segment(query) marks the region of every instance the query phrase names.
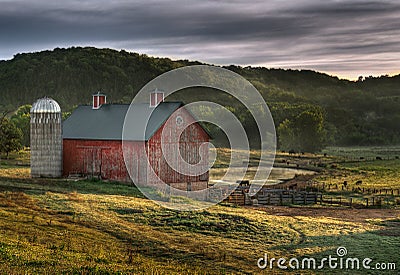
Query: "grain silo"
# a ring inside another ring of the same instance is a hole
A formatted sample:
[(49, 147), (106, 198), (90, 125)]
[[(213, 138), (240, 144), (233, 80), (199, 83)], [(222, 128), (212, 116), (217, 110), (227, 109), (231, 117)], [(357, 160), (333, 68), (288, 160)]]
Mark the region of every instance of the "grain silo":
[(30, 127), (31, 141), (31, 177), (61, 177), (62, 173), (62, 141), (61, 110), (59, 104), (54, 100), (45, 96), (44, 98), (38, 99), (32, 106), (30, 111), (31, 115)]

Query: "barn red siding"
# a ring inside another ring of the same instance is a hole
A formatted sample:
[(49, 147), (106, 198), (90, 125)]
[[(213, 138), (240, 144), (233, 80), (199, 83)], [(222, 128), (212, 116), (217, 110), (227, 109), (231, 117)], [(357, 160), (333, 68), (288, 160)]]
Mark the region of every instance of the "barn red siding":
[[(208, 172), (202, 175), (196, 176), (189, 176), (181, 174), (172, 169), (162, 155), (161, 141), (163, 133), (163, 130), (167, 149), (163, 154), (169, 154), (172, 159), (176, 159), (178, 154), (180, 153), (183, 159), (190, 164), (194, 164), (199, 163), (202, 159), (202, 165), (207, 166), (208, 164), (208, 148), (200, 153), (200, 145), (209, 141), (209, 136), (199, 124), (195, 122), (192, 116), (183, 108), (181, 108), (174, 113), (169, 119), (155, 134), (148, 142), (149, 161), (158, 176), (165, 182), (171, 183), (204, 182), (208, 182)], [(176, 138), (177, 126), (176, 120), (178, 116), (184, 120), (184, 124), (191, 124), (186, 128), (184, 129), (179, 139)], [(179, 143), (180, 152), (173, 150), (174, 144), (176, 144)], [(147, 180), (151, 181), (154, 180), (150, 178)], [(207, 184), (204, 185), (206, 188)]]
[[(65, 177), (71, 174), (78, 174), (100, 176), (104, 179), (126, 182), (130, 181), (128, 173), (123, 159), (122, 148), (122, 142), (120, 141), (81, 140), (76, 140), (64, 139), (63, 142), (63, 173)], [(131, 144), (138, 147), (141, 142), (136, 142)], [(132, 150), (133, 152), (137, 152), (139, 150)]]
[[(178, 183), (195, 183), (190, 186), (194, 190), (206, 188), (208, 179), (208, 172), (202, 175), (196, 176), (189, 176), (183, 175), (177, 172), (170, 167), (162, 155), (161, 142), (162, 133), (164, 130), (168, 149), (165, 153), (175, 157), (180, 153), (172, 148), (174, 144), (179, 144), (180, 152), (183, 159), (192, 164), (196, 164), (203, 159), (202, 165), (208, 166), (208, 150), (199, 150), (201, 144), (209, 141), (209, 136), (198, 123), (192, 124), (183, 130), (182, 134), (178, 140), (175, 134), (177, 130), (176, 117), (179, 116), (186, 122), (194, 122), (193, 118), (185, 109), (179, 109), (170, 117), (170, 121), (161, 126), (151, 139), (145, 144), (149, 162), (155, 172), (164, 182), (171, 183), (181, 189), (186, 187), (181, 187)], [(71, 174), (82, 174), (87, 175), (100, 176), (104, 179), (126, 182), (131, 182), (124, 160), (122, 149), (122, 141), (63, 139), (63, 173), (65, 177)], [(134, 182), (138, 182), (157, 183), (157, 179), (148, 175), (151, 175), (147, 169), (147, 158), (141, 155), (143, 151), (143, 142), (137, 141), (123, 143), (129, 157), (128, 165), (128, 169), (135, 171), (134, 178)]]

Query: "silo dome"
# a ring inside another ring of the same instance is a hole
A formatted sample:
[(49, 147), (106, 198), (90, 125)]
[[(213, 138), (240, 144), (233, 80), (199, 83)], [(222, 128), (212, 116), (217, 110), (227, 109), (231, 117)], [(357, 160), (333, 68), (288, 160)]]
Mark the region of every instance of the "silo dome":
[(39, 99), (33, 104), (31, 109), (30, 112), (33, 113), (60, 113), (61, 111), (61, 109), (59, 105), (56, 101), (51, 98), (47, 97), (45, 97), (40, 99)]
[(62, 134), (61, 119), (62, 121), (61, 109), (58, 103), (54, 100), (45, 96), (44, 98), (38, 99), (32, 106), (30, 111), (31, 115), (30, 125), (31, 143), (31, 177), (60, 177), (62, 173)]

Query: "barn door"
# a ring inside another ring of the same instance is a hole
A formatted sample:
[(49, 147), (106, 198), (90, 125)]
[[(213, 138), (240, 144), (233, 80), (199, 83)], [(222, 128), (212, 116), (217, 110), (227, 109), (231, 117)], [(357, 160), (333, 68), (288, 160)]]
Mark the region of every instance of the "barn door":
[(86, 174), (91, 177), (101, 177), (101, 168), (102, 162), (101, 149), (99, 148), (86, 148), (85, 151), (85, 166)]

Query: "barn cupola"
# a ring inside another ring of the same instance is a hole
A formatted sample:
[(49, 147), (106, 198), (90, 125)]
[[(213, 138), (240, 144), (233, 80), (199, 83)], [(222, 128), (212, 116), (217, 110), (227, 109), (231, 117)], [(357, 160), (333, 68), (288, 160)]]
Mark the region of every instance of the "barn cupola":
[(150, 107), (155, 107), (160, 103), (164, 101), (164, 92), (157, 89), (156, 89), (150, 93)]
[(98, 92), (93, 94), (93, 100), (92, 109), (98, 109), (104, 104), (106, 104), (106, 95), (100, 92), (100, 91)]

